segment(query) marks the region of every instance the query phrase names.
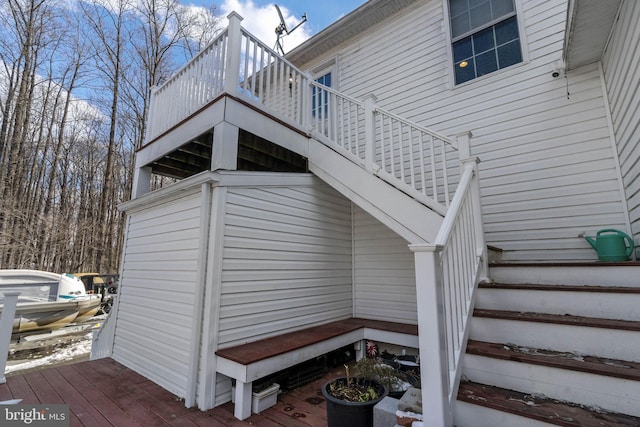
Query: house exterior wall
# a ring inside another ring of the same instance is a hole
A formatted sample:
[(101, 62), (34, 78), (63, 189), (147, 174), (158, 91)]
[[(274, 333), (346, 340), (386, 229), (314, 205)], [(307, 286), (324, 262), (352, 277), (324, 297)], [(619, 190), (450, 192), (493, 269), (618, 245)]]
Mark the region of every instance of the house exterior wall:
[(311, 186), (246, 188), (229, 186), (226, 202), (220, 307), (218, 347), (222, 348), (260, 339), (306, 327), (352, 316), (352, 243), (350, 201), (316, 179), (316, 185)]
[(112, 357), (180, 397), (185, 395), (187, 387), (192, 331), (193, 312), (197, 297), (196, 292), (200, 227), (200, 187), (196, 188), (169, 200), (148, 205), (128, 213), (130, 223), (125, 240), (121, 282), (118, 298), (117, 320)]
[(354, 205), (353, 212), (354, 236), (354, 313), (356, 317), (415, 324), (417, 324), (417, 313), (414, 257), (408, 246), (407, 242), (377, 220), (360, 208)]
[(509, 261), (594, 260), (596, 254), (578, 233), (594, 234), (600, 228), (625, 228), (625, 211), (619, 189), (598, 64), (570, 72), (567, 77), (553, 78), (552, 73), (561, 62), (567, 6), (565, 0), (535, 1), (516, 1), (522, 32), (524, 62), (457, 86), (452, 83), (444, 0), (424, 1), (415, 3), (359, 36), (319, 57), (311, 63), (297, 65), (309, 71), (334, 58), (340, 91), (360, 99), (373, 92), (379, 106), (446, 135), (472, 131), (471, 154), (480, 157), (480, 181), (487, 243), (504, 249), (503, 259)]
[(640, 4), (636, 1), (623, 1), (620, 14), (609, 44), (603, 56), (603, 66), (612, 119), (612, 124), (619, 155), (620, 166), (624, 184), (632, 232), (635, 239), (636, 245), (640, 244), (640, 88), (640, 58), (635, 53), (640, 50), (640, 29), (637, 24), (640, 20)]

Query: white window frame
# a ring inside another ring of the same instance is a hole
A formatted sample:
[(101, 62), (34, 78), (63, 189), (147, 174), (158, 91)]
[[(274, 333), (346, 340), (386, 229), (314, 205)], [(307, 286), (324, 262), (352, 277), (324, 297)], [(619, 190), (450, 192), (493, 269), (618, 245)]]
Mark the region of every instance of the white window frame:
[(311, 68), (310, 73), (314, 81), (323, 76), (331, 72), (331, 80), (332, 85), (331, 88), (335, 90), (339, 90), (338, 80), (337, 75), (338, 63), (338, 59), (336, 55), (328, 60), (325, 61), (316, 66)]
[[(528, 45), (526, 37), (525, 24), (523, 14), (522, 0), (514, 0), (514, 7), (517, 21), (522, 58), (521, 62), (495, 71), (459, 84), (455, 84), (455, 72), (454, 67), (451, 29), (451, 25), (450, 21), (451, 17), (449, 6), (449, 0), (443, 0), (444, 26), (447, 54), (448, 85), (450, 90), (456, 89), (462, 87), (484, 80), (507, 70), (522, 66), (529, 62), (529, 58)], [(466, 35), (472, 34), (481, 30), (475, 30)], [(495, 25), (496, 22), (492, 22), (491, 25)]]

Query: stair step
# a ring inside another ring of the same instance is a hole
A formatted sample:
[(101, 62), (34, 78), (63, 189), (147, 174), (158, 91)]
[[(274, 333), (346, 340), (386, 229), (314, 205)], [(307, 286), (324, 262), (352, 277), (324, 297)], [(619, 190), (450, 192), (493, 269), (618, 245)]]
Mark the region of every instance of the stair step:
[(457, 398), (461, 401), (524, 417), (533, 419), (555, 425), (571, 427), (577, 426), (584, 427), (596, 427), (640, 426), (640, 418), (627, 415), (603, 411), (597, 408), (592, 408), (576, 404), (523, 393), (487, 385), (466, 381), (462, 381), (460, 386)]
[(491, 289), (522, 290), (541, 291), (575, 292), (611, 293), (640, 294), (640, 287), (614, 286), (575, 285), (562, 285), (542, 284), (520, 283), (481, 283), (478, 288)]
[(634, 261), (624, 262), (565, 262), (543, 263), (493, 263), (489, 266), (491, 279), (500, 283), (519, 283), (554, 284), (563, 283), (574, 285), (592, 285), (596, 286), (604, 284), (615, 286), (623, 286), (638, 287), (637, 277), (640, 273), (640, 262)]
[(600, 328), (640, 332), (640, 321), (620, 320), (568, 315), (527, 312), (521, 312), (498, 310), (480, 309), (476, 308), (473, 313), (474, 317), (479, 317), (519, 321), (561, 324), (567, 325)]
[(508, 360), (577, 371), (606, 376), (632, 380), (640, 382), (640, 363), (635, 362), (610, 359), (593, 356), (585, 356), (567, 352), (561, 352), (539, 349), (535, 349), (508, 344), (493, 343), (473, 340), (469, 340), (467, 347), (467, 353), (504, 360)]

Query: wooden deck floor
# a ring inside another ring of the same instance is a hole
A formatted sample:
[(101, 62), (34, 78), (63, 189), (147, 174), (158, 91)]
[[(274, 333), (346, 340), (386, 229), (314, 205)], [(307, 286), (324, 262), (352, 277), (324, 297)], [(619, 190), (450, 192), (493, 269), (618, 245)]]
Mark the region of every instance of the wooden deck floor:
[(21, 399), (23, 404), (66, 404), (70, 406), (71, 426), (145, 426), (231, 426), (236, 427), (249, 426), (326, 427), (325, 403), (320, 391), (321, 385), (329, 379), (344, 374), (341, 370), (329, 372), (324, 378), (292, 391), (279, 394), (277, 405), (243, 421), (233, 418), (233, 405), (229, 403), (206, 412), (185, 408), (183, 401), (157, 385), (113, 360), (107, 358), (99, 360), (59, 366), (24, 374), (7, 377), (7, 383), (0, 385), (0, 400)]

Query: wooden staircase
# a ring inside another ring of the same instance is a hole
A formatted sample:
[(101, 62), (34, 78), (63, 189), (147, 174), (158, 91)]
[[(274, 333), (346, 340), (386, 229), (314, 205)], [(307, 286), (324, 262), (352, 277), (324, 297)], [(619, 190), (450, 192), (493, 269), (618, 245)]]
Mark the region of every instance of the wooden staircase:
[[(480, 285), (470, 331), (470, 338), (464, 360), (463, 377), (455, 409), (455, 425), (459, 427), (508, 426), (640, 426), (640, 296), (640, 263), (609, 265), (598, 263), (557, 265), (492, 265), (491, 276), (497, 283)], [(559, 277), (567, 284), (555, 284)]]

